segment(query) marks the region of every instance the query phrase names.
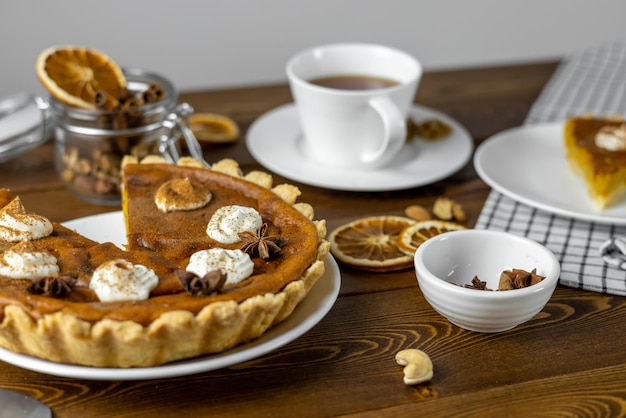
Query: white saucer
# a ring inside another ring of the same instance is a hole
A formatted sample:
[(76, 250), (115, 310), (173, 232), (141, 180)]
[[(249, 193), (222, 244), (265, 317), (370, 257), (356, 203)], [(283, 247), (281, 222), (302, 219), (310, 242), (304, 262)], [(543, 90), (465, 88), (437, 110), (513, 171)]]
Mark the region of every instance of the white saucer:
[(266, 168), (289, 179), (310, 185), (332, 189), (351, 191), (385, 191), (405, 189), (426, 185), (450, 176), (464, 166), (470, 159), (473, 149), (473, 140), (465, 128), (457, 122), (446, 115), (426, 107), (415, 105), (411, 110), (411, 117), (418, 122), (427, 118), (436, 118), (450, 125), (453, 129), (450, 135), (440, 140), (430, 141), (415, 138), (410, 141), (386, 167), (375, 169), (348, 169), (323, 166), (316, 162), (308, 160), (302, 151), (303, 138), (295, 105), (291, 103), (271, 110), (256, 120), (248, 130), (246, 144), (253, 157)]

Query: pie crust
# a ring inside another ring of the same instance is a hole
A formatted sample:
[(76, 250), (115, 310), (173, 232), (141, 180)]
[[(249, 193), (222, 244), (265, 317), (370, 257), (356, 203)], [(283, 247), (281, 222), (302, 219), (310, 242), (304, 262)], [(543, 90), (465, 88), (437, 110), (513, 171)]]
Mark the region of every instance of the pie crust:
[[(127, 160), (124, 180), (123, 207), (129, 233), (129, 244), (126, 252), (109, 243), (96, 243), (54, 222), (52, 235), (31, 242), (38, 250), (51, 252), (58, 258), (61, 273), (78, 273), (77, 283), (68, 296), (60, 298), (31, 294), (27, 290), (32, 280), (0, 277), (0, 346), (15, 352), (27, 354), (56, 362), (103, 367), (150, 367), (170, 362), (223, 351), (261, 336), (266, 330), (288, 317), (324, 272), (324, 261), (329, 251), (324, 220), (313, 220), (313, 208), (307, 203), (295, 203), (300, 191), (292, 185), (272, 186), (272, 177), (266, 173), (253, 172), (243, 176), (237, 163), (231, 160), (220, 161), (208, 169), (199, 167), (196, 162), (184, 159), (177, 165), (166, 164), (159, 158), (148, 159), (140, 164)], [(189, 230), (200, 212), (207, 216), (219, 206), (234, 203), (255, 206), (268, 224), (288, 240), (277, 258), (268, 261), (254, 258), (255, 268), (253, 275), (237, 285), (227, 285), (220, 293), (209, 296), (190, 296), (175, 279), (176, 270), (183, 268), (186, 261), (185, 244), (191, 247), (211, 241)], [(172, 218), (169, 213), (141, 212), (147, 200), (144, 194), (164, 179), (188, 174), (210, 186), (214, 194), (212, 201), (202, 211), (176, 212), (177, 225), (170, 225), (167, 238), (177, 245), (150, 248), (144, 244), (154, 241), (160, 225)], [(104, 261), (121, 257), (152, 268), (159, 277), (159, 284), (146, 301), (118, 302), (101, 302), (87, 286), (93, 270)], [(15, 197), (6, 189), (0, 189), (0, 209)], [(0, 241), (0, 255), (13, 244)]]

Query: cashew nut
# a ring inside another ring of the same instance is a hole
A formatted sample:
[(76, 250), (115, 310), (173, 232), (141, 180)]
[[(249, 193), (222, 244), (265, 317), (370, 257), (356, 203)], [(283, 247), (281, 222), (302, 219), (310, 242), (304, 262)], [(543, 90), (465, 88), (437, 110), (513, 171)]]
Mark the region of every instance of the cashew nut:
[(421, 221), (430, 220), (431, 216), (427, 209), (422, 206), (418, 205), (410, 205), (405, 209), (405, 213), (408, 217), (413, 219), (417, 221)]
[(436, 199), (433, 205), (433, 214), (439, 218), (443, 220), (455, 220), (460, 222), (464, 222), (468, 219), (461, 205), (455, 201), (449, 198), (445, 197), (441, 197)]
[(407, 385), (413, 385), (430, 380), (433, 376), (433, 367), (430, 357), (424, 352), (417, 349), (407, 349), (399, 351), (396, 355), (396, 362), (400, 365), (405, 366), (403, 370), (404, 374), (404, 383)]

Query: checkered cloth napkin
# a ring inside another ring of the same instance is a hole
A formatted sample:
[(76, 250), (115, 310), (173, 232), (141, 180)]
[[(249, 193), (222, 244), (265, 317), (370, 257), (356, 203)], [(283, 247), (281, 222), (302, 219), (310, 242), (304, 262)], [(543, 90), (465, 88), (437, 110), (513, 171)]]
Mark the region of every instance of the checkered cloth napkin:
[[(474, 228), (506, 231), (544, 243), (561, 262), (560, 284), (570, 287), (616, 295), (626, 295), (626, 226), (608, 225), (562, 217), (533, 208), (517, 202), (492, 189)], [(563, 60), (529, 112), (524, 124), (561, 121), (571, 116), (592, 112), (597, 115), (626, 114), (626, 45), (616, 43), (602, 46), (578, 53)]]

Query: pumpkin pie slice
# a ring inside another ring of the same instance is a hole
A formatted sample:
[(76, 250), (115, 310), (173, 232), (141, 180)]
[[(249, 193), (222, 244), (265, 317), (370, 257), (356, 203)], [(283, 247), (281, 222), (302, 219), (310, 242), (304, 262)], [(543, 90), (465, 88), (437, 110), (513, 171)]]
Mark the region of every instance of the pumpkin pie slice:
[(626, 121), (613, 118), (585, 117), (574, 117), (567, 120), (564, 129), (564, 139), (565, 155), (572, 170), (583, 178), (586, 185), (589, 196), (597, 208), (604, 209), (616, 204), (626, 193)]
[[(188, 159), (180, 165), (165, 164), (162, 159), (152, 159), (141, 163), (127, 160), (123, 170), (123, 206), (128, 233), (128, 245), (124, 251), (109, 243), (99, 243), (28, 211), (9, 190), (0, 189), (0, 347), (57, 362), (104, 367), (147, 367), (222, 351), (260, 336), (269, 328), (288, 317), (323, 273), (328, 246), (324, 221), (314, 221), (311, 205), (295, 202), (300, 192), (291, 185), (272, 186), (269, 174), (257, 172), (243, 176), (237, 164), (231, 160), (216, 163), (210, 170)], [(22, 224), (43, 226), (33, 234), (20, 234), (16, 219)], [(35, 270), (16, 274), (25, 259), (37, 261)]]

